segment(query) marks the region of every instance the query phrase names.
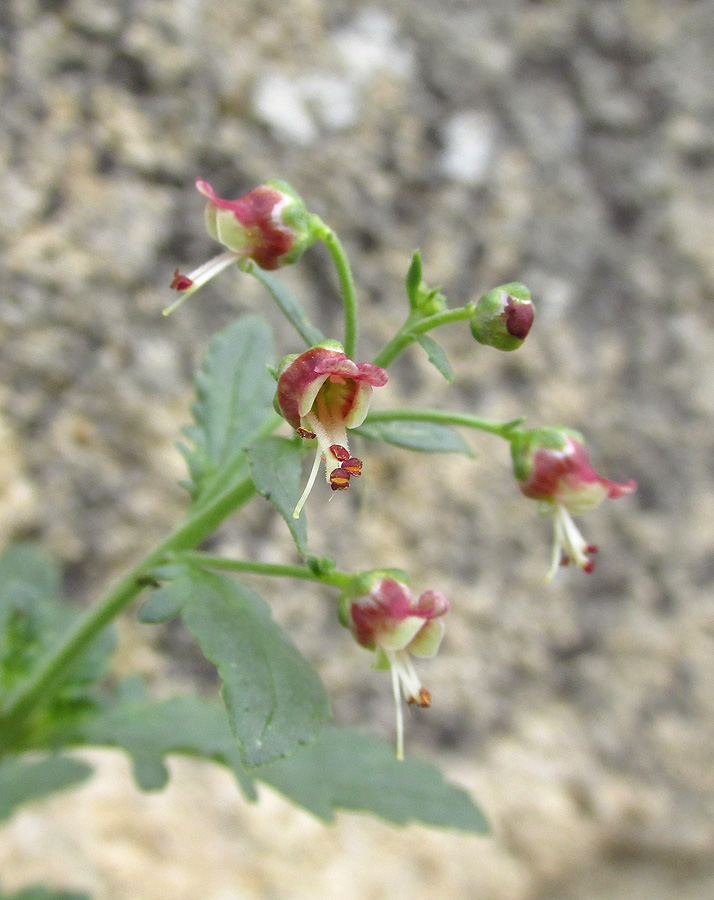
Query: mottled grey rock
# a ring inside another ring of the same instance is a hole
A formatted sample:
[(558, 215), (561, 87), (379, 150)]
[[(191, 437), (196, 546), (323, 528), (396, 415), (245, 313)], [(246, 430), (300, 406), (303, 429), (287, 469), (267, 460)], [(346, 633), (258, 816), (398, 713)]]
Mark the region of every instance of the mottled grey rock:
[[(537, 309), (535, 327), (517, 355), (477, 348), (466, 325), (438, 335), (454, 361), (458, 383), (449, 389), (418, 347), (407, 351), (376, 404), (385, 408), (410, 403), (575, 426), (585, 432), (595, 467), (610, 478), (637, 478), (639, 491), (582, 519), (583, 530), (601, 549), (593, 576), (567, 569), (546, 589), (549, 525), (513, 485), (506, 447), (484, 435), (470, 437), (480, 459), (425, 458), (392, 448), (360, 447), (366, 470), (358, 490), (331, 503), (317, 490), (307, 509), (315, 551), (333, 554), (344, 568), (394, 565), (409, 568), (415, 589), (439, 588), (454, 607), (442, 653), (422, 671), (435, 699), (431, 711), (409, 717), (407, 747), (446, 764), (481, 799), (496, 826), (494, 839), (479, 843), (449, 835), (396, 832), (347, 814), (331, 832), (269, 795), (258, 809), (242, 807), (220, 772), (180, 765), (177, 786), (159, 797), (138, 797), (115, 758), (73, 805), (70, 795), (22, 812), (0, 835), (3, 887), (38, 878), (91, 889), (101, 898), (155, 897), (374, 896), (582, 900), (707, 898), (712, 826), (714, 500), (713, 444), (714, 122), (711, 88), (712, 4), (677, 0), (569, 0), (556, 3), (396, 0), (388, 4), (323, 0), (126, 3), (19, 0), (0, 6), (0, 247), (3, 428), (0, 433), (0, 537), (37, 537), (65, 563), (73, 595), (84, 603), (178, 521), (185, 505), (182, 461), (173, 444), (190, 415), (191, 375), (212, 333), (246, 310), (264, 310), (277, 332), (278, 356), (301, 348), (253, 282), (228, 270), (167, 320), (161, 316), (174, 268), (191, 269), (217, 251), (204, 229), (195, 177), (208, 178), (223, 196), (237, 196), (270, 176), (285, 177), (340, 235), (352, 258), (362, 309), (361, 357), (368, 360), (406, 316), (403, 278), (414, 248), (421, 248), (425, 278), (457, 305), (512, 279), (528, 283)], [(332, 595), (260, 582), (277, 615), (322, 671), (340, 720), (392, 734), (389, 687), (335, 621)], [(120, 665), (144, 671), (162, 695), (212, 680), (185, 636), (125, 625)], [(216, 548), (276, 561), (293, 553), (283, 524), (260, 499), (222, 529)], [(285, 278), (327, 332), (341, 336), (341, 307), (327, 254), (316, 247)]]

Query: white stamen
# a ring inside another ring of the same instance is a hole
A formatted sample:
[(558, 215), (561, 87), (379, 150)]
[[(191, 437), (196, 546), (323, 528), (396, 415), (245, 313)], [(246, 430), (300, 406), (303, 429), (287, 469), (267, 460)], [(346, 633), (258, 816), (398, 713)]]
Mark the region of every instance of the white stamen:
[(226, 251), (209, 260), (190, 273), (186, 277), (193, 282), (187, 289), (179, 292), (179, 297), (171, 304), (163, 310), (163, 315), (167, 316), (177, 308), (190, 296), (202, 287), (205, 283), (218, 274), (229, 265), (237, 260), (237, 255), (231, 251)]
[(293, 513), (293, 518), (298, 520), (305, 502), (313, 486), (317, 476), (321, 459), (322, 450), (318, 447), (314, 462), (305, 488), (297, 504)]
[(547, 584), (559, 570), (561, 562), (564, 557), (572, 561), (582, 568), (588, 564), (589, 558), (587, 553), (588, 545), (566, 508), (558, 503), (553, 511), (554, 537), (551, 565), (544, 579)]
[(401, 761), (404, 759), (404, 731), (403, 720), (402, 701), (399, 678), (396, 668), (392, 665), (391, 670), (393, 694), (394, 695), (396, 718), (396, 758)]

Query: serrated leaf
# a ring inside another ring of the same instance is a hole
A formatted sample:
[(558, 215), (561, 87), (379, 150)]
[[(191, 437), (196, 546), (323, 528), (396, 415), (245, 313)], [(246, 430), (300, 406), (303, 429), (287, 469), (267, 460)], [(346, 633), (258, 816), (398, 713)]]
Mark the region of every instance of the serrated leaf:
[(266, 289), (286, 317), (306, 343), (309, 348), (323, 342), (326, 338), (322, 331), (311, 323), (305, 315), (300, 305), (286, 286), (280, 279), (249, 261), (245, 261), (240, 265), (243, 270), (254, 276)]
[(293, 519), (293, 512), (302, 493), (302, 468), (303, 448), (293, 440), (277, 437), (270, 437), (253, 443), (248, 451), (248, 460), (252, 479), (258, 492), (275, 505), (286, 522), (300, 554), (305, 557), (307, 550), (307, 532), (306, 517), (302, 514), (299, 519)]
[(131, 758), (136, 782), (144, 790), (157, 790), (164, 787), (168, 779), (165, 757), (171, 753), (203, 758), (221, 763), (232, 769), (241, 787), (248, 799), (255, 800), (257, 796), (252, 780), (243, 770), (238, 743), (230, 728), (225, 709), (221, 705), (196, 697), (182, 697), (158, 702), (145, 701), (122, 703), (92, 718), (82, 728), (80, 734), (84, 742), (104, 746), (114, 746), (125, 750)]
[(416, 334), (416, 340), (420, 344), (427, 354), (429, 360), (442, 375), (450, 385), (454, 382), (455, 376), (451, 365), (445, 352), (435, 339), (425, 334)]
[(460, 453), (472, 457), (474, 453), (461, 435), (448, 426), (434, 423), (402, 420), (368, 421), (354, 430), (369, 440), (382, 441), (404, 448), (422, 452), (447, 453)]
[(249, 769), (294, 753), (299, 746), (314, 740), (323, 722), (330, 717), (329, 701), (318, 675), (271, 617), (268, 604), (260, 597), (235, 581), (219, 575), (193, 570), (187, 576), (191, 581), (191, 597), (182, 610), (182, 618), (207, 658), (216, 665), (223, 682), (222, 695), (232, 727), (240, 743), (243, 762)]
[(243, 462), (242, 452), (260, 427), (274, 414), (272, 403), (276, 385), (267, 368), (272, 362), (272, 339), (270, 330), (263, 320), (254, 316), (243, 316), (212, 338), (202, 366), (195, 378), (197, 398), (191, 409), (196, 423), (185, 430), (184, 435), (192, 446), (183, 445), (179, 447), (185, 458), (192, 481), (190, 488), (193, 498), (198, 499), (222, 473), (225, 468), (236, 469), (235, 478), (242, 477), (239, 471)]
[(92, 772), (91, 767), (84, 762), (65, 756), (50, 756), (40, 759), (34, 759), (23, 756), (7, 756), (0, 763), (0, 821), (9, 818), (17, 807), (24, 803), (76, 785), (85, 780)]
[(421, 258), (418, 249), (413, 255), (406, 278), (406, 292), (410, 302), (410, 309), (417, 310), (418, 292), (422, 277), (422, 271)]
[(333, 821), (336, 808), (364, 811), (401, 825), (414, 821), (432, 826), (458, 829), (478, 834), (488, 834), (490, 829), (484, 815), (464, 789), (447, 782), (438, 768), (426, 762), (408, 757), (401, 761), (396, 760), (393, 746), (379, 739), (352, 730), (326, 726), (315, 743), (299, 751), (295, 756), (261, 768), (254, 773), (256, 777), (274, 787), (289, 799), (326, 821)]
[(0, 889), (0, 900), (91, 900), (90, 894), (84, 892), (68, 891), (38, 885), (34, 885), (22, 889), (18, 892), (10, 894), (4, 892)]

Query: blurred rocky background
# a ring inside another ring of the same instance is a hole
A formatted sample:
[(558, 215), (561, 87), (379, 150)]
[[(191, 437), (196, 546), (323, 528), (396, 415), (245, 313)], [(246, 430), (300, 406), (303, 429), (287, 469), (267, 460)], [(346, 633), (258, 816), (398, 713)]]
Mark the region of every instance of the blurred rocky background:
[[(189, 270), (217, 251), (204, 231), (195, 177), (207, 178), (223, 196), (237, 196), (270, 176), (285, 177), (340, 234), (353, 261), (362, 307), (361, 357), (368, 360), (405, 316), (403, 280), (413, 249), (422, 249), (425, 277), (457, 305), (504, 281), (524, 280), (537, 304), (536, 326), (521, 351), (505, 355), (475, 345), (465, 325), (438, 334), (454, 360), (458, 382), (450, 389), (415, 347), (401, 359), (376, 407), (416, 402), (581, 429), (597, 470), (614, 479), (637, 478), (639, 491), (581, 520), (584, 531), (601, 549), (593, 576), (568, 568), (546, 587), (550, 528), (514, 487), (505, 445), (488, 436), (472, 438), (480, 458), (422, 457), (372, 445), (360, 488), (325, 507), (326, 494), (313, 494), (307, 507), (315, 547), (346, 567), (404, 566), (417, 590), (441, 588), (454, 604), (442, 653), (421, 670), (434, 696), (433, 709), (408, 717), (407, 749), (439, 762), (481, 801), (494, 824), (494, 837), (482, 840), (412, 827), (401, 831), (349, 813), (327, 828), (266, 791), (259, 806), (247, 807), (225, 771), (179, 760), (169, 789), (153, 796), (137, 792), (122, 756), (97, 752), (98, 777), (81, 790), (24, 808), (0, 833), (0, 878), (7, 889), (36, 881), (90, 890), (97, 900), (238, 900), (329, 897), (467, 900), (705, 900), (714, 887), (714, 596), (714, 344), (714, 4), (709, 0), (134, 0), (5, 0), (0, 5), (0, 403), (0, 538), (37, 538), (64, 563), (68, 595), (83, 604), (178, 521), (185, 504), (175, 440), (189, 416), (192, 373), (211, 335), (244, 310), (264, 310), (277, 329), (279, 355), (299, 348), (255, 282), (228, 270), (168, 319), (161, 317), (174, 267)], [(388, 683), (335, 621), (332, 594), (260, 581), (281, 620), (326, 679), (339, 720), (391, 736), (393, 714)], [(178, 628), (151, 629), (128, 620), (120, 626), (119, 667), (144, 673), (156, 694), (216, 689), (213, 674)], [(222, 532), (214, 548), (275, 561), (293, 553), (283, 524), (259, 498)], [(329, 257), (318, 247), (285, 277), (326, 331), (340, 333), (340, 307)]]

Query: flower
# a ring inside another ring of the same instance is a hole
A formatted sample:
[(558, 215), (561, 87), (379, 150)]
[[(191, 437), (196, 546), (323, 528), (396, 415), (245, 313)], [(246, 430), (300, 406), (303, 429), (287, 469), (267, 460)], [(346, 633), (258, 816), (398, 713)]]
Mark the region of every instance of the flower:
[(238, 260), (249, 259), (268, 271), (296, 261), (315, 240), (315, 225), (301, 198), (286, 182), (276, 179), (267, 181), (236, 200), (220, 199), (208, 182), (198, 178), (196, 185), (198, 191), (206, 197), (205, 220), (207, 229), (211, 237), (225, 246), (227, 250), (200, 266), (188, 275), (175, 271), (171, 287), (181, 294), (180, 298), (165, 310), (167, 314), (225, 268)]
[(527, 337), (534, 321), (534, 311), (529, 290), (522, 283), (510, 283), (495, 288), (480, 298), (470, 321), (470, 325), (473, 336), (479, 343), (505, 351), (511, 351), (519, 348)]
[(396, 709), (397, 739), (397, 757), (403, 759), (403, 724), (401, 699), (424, 708), (431, 705), (431, 693), (422, 685), (409, 656), (428, 658), (435, 656), (441, 643), (445, 629), (442, 617), (449, 611), (450, 605), (445, 595), (433, 590), (426, 591), (415, 601), (406, 585), (381, 573), (374, 573), (371, 585), (366, 592), (350, 602), (347, 612), (347, 624), (358, 644), (377, 653), (376, 668), (387, 668), (391, 670)]
[(363, 462), (349, 454), (347, 429), (358, 427), (365, 419), (371, 400), (373, 388), (385, 385), (388, 377), (384, 369), (368, 363), (356, 364), (346, 356), (340, 344), (335, 341), (327, 341), (296, 356), (286, 357), (280, 365), (275, 403), (277, 409), (302, 438), (317, 438), (318, 450), (309, 480), (293, 514), (297, 519), (314, 482), (322, 458), (325, 462), (325, 476), (333, 491), (348, 489), (350, 477), (360, 477)]
[(588, 573), (592, 572), (595, 562), (589, 557), (597, 551), (597, 547), (586, 542), (573, 520), (571, 514), (582, 514), (593, 509), (606, 499), (614, 499), (631, 493), (637, 488), (634, 480), (618, 483), (601, 477), (594, 471), (580, 436), (565, 429), (541, 429), (531, 432), (520, 432), (511, 439), (515, 474), (524, 495), (542, 503), (544, 511), (554, 517), (554, 542), (551, 566), (545, 580), (550, 581), (561, 565), (567, 565), (571, 560)]

